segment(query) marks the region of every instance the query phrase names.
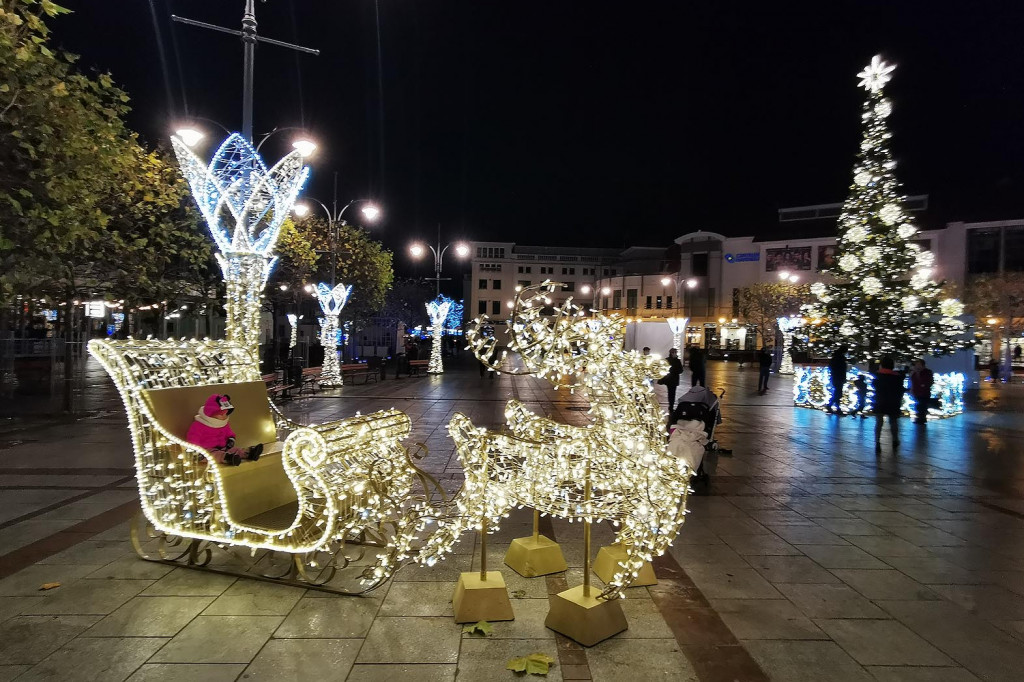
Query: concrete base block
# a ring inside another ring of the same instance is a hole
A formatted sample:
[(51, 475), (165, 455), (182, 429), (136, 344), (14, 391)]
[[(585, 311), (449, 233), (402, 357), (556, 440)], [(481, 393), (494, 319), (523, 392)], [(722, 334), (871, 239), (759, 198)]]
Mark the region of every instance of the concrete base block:
[(493, 622), (514, 620), (514, 615), (505, 583), (502, 574), (498, 571), (489, 571), (486, 575), (486, 580), (482, 580), (479, 571), (461, 573), (453, 598), (455, 623), (475, 623), (481, 621)]
[(536, 539), (532, 536), (513, 539), (504, 559), (504, 563), (522, 576), (530, 578), (564, 571), (568, 568), (559, 544), (540, 534)]
[(592, 646), (627, 629), (628, 624), (618, 599), (604, 600), (595, 598), (601, 591), (596, 587), (591, 587), (591, 596), (584, 596), (584, 586), (580, 585), (549, 597), (550, 608), (545, 623), (547, 627), (568, 637), (585, 646)]
[[(616, 543), (601, 547), (594, 562), (593, 571), (604, 583), (609, 583), (615, 574), (621, 570), (618, 564), (626, 560), (626, 549), (624, 545)], [(630, 587), (638, 587), (654, 585), (658, 583), (650, 562), (644, 562), (637, 578)]]

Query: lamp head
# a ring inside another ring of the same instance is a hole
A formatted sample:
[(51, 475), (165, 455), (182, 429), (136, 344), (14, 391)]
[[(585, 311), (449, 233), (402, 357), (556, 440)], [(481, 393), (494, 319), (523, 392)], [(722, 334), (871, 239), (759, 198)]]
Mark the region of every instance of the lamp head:
[(415, 258), (421, 258), (425, 252), (425, 248), (421, 244), (415, 243), (409, 247), (410, 254)]
[(203, 132), (193, 127), (185, 127), (175, 131), (175, 133), (187, 147), (192, 147), (199, 143), (205, 136)]
[(309, 212), (309, 205), (302, 203), (297, 203), (293, 205), (292, 209), (296, 216), (300, 217), (305, 217)]
[(368, 202), (361, 210), (361, 212), (366, 219), (372, 222), (376, 221), (381, 216), (381, 209), (376, 205)]
[(697, 287), (698, 285), (698, 280), (692, 278), (688, 280), (687, 280), (686, 284), (688, 288), (693, 289)]
[(672, 281), (670, 277), (665, 277), (661, 279), (661, 284), (666, 287), (670, 285)]
[(292, 145), (295, 150), (298, 151), (301, 156), (308, 157), (312, 155), (317, 150), (317, 144), (308, 138), (301, 138), (294, 141)]
[(455, 252), (458, 257), (463, 258), (469, 255), (470, 249), (468, 245), (464, 243), (460, 242), (455, 245)]

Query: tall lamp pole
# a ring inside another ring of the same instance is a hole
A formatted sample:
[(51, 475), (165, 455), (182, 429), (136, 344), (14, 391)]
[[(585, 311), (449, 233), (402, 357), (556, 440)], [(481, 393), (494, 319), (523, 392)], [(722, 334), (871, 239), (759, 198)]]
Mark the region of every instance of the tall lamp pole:
[(454, 245), (457, 258), (464, 258), (469, 255), (470, 249), (468, 245), (463, 242), (452, 242), (442, 248), (440, 236), (440, 225), (438, 225), (437, 244), (436, 248), (428, 244), (415, 243), (410, 246), (410, 252), (413, 257), (418, 259), (423, 256), (428, 248), (433, 253), (434, 259), (434, 268), (435, 274), (434, 279), (436, 283), (436, 295), (440, 295), (440, 286), (443, 258), (448, 249)]

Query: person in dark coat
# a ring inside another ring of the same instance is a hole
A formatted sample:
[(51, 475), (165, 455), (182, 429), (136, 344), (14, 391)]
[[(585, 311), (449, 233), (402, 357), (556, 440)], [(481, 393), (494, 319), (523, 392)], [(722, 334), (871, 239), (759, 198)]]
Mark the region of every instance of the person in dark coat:
[(758, 355), (759, 368), (758, 391), (762, 396), (768, 389), (768, 383), (771, 369), (774, 359), (770, 347), (766, 346), (761, 349)]
[(844, 387), (846, 383), (847, 369), (848, 369), (846, 359), (847, 345), (841, 345), (833, 354), (829, 362), (830, 378), (832, 389), (832, 394), (827, 407), (827, 412), (832, 413), (834, 408), (836, 413), (842, 416), (843, 414), (840, 404)]
[(705, 356), (703, 351), (698, 345), (691, 345), (688, 354), (688, 361), (690, 366), (692, 377), (691, 387), (695, 386), (699, 383), (703, 388), (705, 385)]
[(926, 424), (932, 386), (934, 382), (933, 372), (927, 368), (923, 359), (919, 359), (914, 362), (914, 367), (910, 376), (911, 394), (914, 398), (916, 415), (915, 424)]
[(894, 359), (890, 356), (886, 356), (881, 359), (881, 365), (873, 380), (874, 396), (874, 410), (876, 417), (875, 434), (876, 452), (881, 452), (880, 438), (884, 418), (888, 416), (894, 449), (899, 446), (898, 421), (901, 412), (905, 389), (903, 375), (895, 371)]
[(675, 348), (671, 348), (667, 360), (669, 364), (669, 371), (660, 381), (667, 389), (668, 395), (669, 413), (671, 414), (675, 405), (675, 398), (677, 390), (683, 370), (683, 366), (681, 361), (678, 356), (678, 350)]

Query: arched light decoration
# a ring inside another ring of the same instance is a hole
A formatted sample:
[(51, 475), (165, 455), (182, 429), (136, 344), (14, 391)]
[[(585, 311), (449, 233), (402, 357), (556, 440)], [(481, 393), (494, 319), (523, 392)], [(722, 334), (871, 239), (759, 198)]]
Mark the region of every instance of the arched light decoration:
[(293, 349), (297, 343), (297, 326), (300, 316), (289, 312), (286, 316), (290, 326), (290, 331), (289, 350)]
[(673, 335), (672, 347), (677, 349), (682, 353), (681, 341), (682, 335), (685, 331), (689, 318), (685, 317), (679, 318), (671, 317), (666, 320)]
[(324, 349), (324, 358), (319, 383), (324, 386), (331, 387), (338, 387), (343, 385), (337, 348), (338, 342), (339, 318), (340, 313), (346, 304), (352, 289), (352, 285), (336, 284), (333, 289), (327, 284), (322, 282), (317, 284), (316, 294), (324, 315), (320, 337), (321, 344)]
[(442, 336), (453, 300), (443, 295), (439, 295), (435, 300), (426, 303), (426, 308), (432, 327), (432, 340), (431, 351), (427, 373), (436, 374), (443, 373), (442, 350)]
[(791, 349), (794, 331), (805, 323), (804, 318), (797, 316), (777, 318), (778, 327), (782, 334), (783, 339), (782, 352), (782, 358), (780, 364), (779, 375), (790, 375), (794, 374), (794, 368), (791, 355)]
[[(480, 316), (467, 328), (467, 343), (478, 359), (494, 369), (513, 374), (536, 374), (558, 387), (581, 392), (591, 402), (589, 425), (571, 426), (536, 415), (514, 399), (505, 408), (506, 427), (501, 433), (475, 427), (466, 416), (457, 413), (448, 425), (467, 479), (458, 500), (460, 516), (441, 521), (442, 530), (429, 540), (416, 560), (428, 564), (448, 550), (464, 531), (486, 527), (492, 532), (513, 507), (529, 506), (543, 513), (573, 521), (610, 521), (618, 526), (617, 540), (627, 548), (627, 557), (600, 597), (616, 598), (635, 580), (643, 563), (665, 552), (683, 524), (691, 472), (684, 462), (668, 454), (665, 416), (653, 391), (652, 381), (669, 371), (665, 360), (622, 349), (627, 324), (621, 316), (596, 313), (590, 317), (570, 299), (558, 305), (553, 315), (544, 315), (546, 297), (562, 285), (548, 281), (517, 292), (509, 327), (509, 349), (498, 358), (495, 338), (483, 334), (489, 318)], [(506, 369), (505, 360), (508, 352), (518, 355), (525, 369)]]
[(309, 173), (298, 150), (292, 151), (269, 170), (251, 143), (238, 133), (232, 133), (221, 145), (208, 165), (193, 152), (186, 140), (177, 135), (170, 138), (180, 166), (217, 247), (217, 257), (227, 288), (226, 315), (227, 339), (256, 352), (260, 330), (259, 323), (263, 289), (276, 261), (274, 250), (282, 225)]
[[(806, 367), (802, 366), (795, 369), (794, 394), (794, 405), (824, 410), (828, 408), (832, 395), (832, 387), (829, 367)], [(934, 373), (931, 398), (938, 401), (938, 406), (929, 406), (928, 419), (937, 419), (955, 416), (964, 412), (964, 402), (965, 374), (958, 372), (945, 373)], [(845, 413), (855, 412), (858, 400), (857, 389), (854, 382), (858, 376), (863, 376), (868, 386), (864, 412), (871, 412), (873, 403), (873, 375), (853, 367), (848, 372), (840, 400), (840, 409)], [(908, 416), (916, 416), (916, 401), (910, 393), (910, 377), (904, 380), (906, 390), (901, 411)]]

